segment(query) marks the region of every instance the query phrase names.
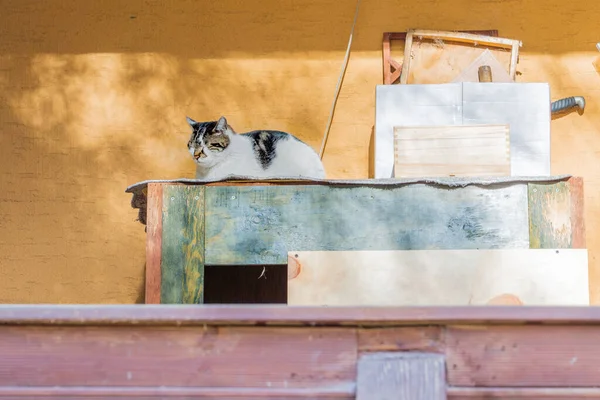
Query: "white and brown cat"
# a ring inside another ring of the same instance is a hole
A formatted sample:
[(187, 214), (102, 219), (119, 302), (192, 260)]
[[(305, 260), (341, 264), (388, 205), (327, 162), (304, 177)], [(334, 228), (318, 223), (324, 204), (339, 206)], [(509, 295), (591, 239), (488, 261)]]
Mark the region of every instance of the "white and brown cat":
[(325, 179), (325, 171), (319, 156), (312, 148), (291, 134), (273, 130), (259, 130), (238, 134), (229, 126), (225, 117), (221, 116), (218, 121), (198, 122), (188, 117), (187, 121), (193, 131), (188, 142), (188, 149), (197, 164), (196, 179), (220, 180), (232, 175), (248, 177), (257, 179), (272, 178), (292, 178)]

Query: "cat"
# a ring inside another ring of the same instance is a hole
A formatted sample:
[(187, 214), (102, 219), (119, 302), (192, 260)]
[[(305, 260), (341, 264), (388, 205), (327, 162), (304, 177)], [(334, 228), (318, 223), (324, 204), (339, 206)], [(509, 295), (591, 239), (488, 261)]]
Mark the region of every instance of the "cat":
[(283, 177), (324, 179), (326, 174), (324, 167), (318, 154), (309, 146), (291, 134), (284, 132), (272, 130), (258, 130), (239, 134), (235, 133), (223, 115), (216, 121), (198, 122), (189, 117), (185, 117), (192, 130), (187, 146), (190, 153), (197, 164), (196, 173), (196, 178), (206, 180), (221, 180), (230, 175), (241, 176), (259, 179)]

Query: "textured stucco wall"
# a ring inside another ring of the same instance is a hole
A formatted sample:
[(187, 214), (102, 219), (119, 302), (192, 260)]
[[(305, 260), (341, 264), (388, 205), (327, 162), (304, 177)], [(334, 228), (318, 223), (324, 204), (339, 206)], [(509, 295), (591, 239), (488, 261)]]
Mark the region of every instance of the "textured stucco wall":
[[(124, 190), (127, 185), (144, 179), (193, 177), (193, 165), (184, 149), (188, 134), (185, 114), (201, 120), (226, 115), (237, 131), (264, 127), (291, 131), (319, 149), (347, 40), (355, 6), (354, 0), (240, 1), (235, 0), (158, 2), (140, 0), (91, 2), (73, 1), (0, 0), (0, 302), (105, 303), (132, 303), (143, 299), (145, 234)], [(587, 227), (593, 302), (600, 303), (600, 261), (600, 166), (600, 76), (595, 67), (600, 2), (568, 5), (560, 1), (425, 0), (421, 1), (363, 0), (354, 39), (353, 52), (339, 100), (324, 161), (330, 178), (366, 178), (368, 173), (368, 143), (374, 119), (374, 86), (382, 81), (381, 38), (383, 31), (402, 31), (412, 27), (427, 29), (498, 29), (501, 35), (524, 41), (519, 65), (520, 81), (550, 81), (553, 99), (571, 95), (585, 95), (589, 105), (584, 116), (571, 115), (552, 123), (552, 173), (569, 173), (585, 177)]]

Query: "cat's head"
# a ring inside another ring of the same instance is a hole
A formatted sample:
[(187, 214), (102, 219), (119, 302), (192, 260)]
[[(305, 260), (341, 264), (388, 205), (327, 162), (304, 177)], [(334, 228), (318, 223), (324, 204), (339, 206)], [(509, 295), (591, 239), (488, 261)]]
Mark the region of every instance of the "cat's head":
[(221, 116), (218, 121), (198, 122), (188, 117), (186, 119), (192, 130), (188, 143), (188, 149), (197, 164), (206, 167), (212, 167), (225, 157), (229, 146), (231, 142), (231, 135), (234, 133), (229, 126), (225, 117)]

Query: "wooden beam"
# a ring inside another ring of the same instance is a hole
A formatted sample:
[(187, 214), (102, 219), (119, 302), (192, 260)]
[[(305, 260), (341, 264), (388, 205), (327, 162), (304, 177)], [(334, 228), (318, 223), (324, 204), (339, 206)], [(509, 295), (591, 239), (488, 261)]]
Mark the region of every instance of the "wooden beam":
[(44, 328), (32, 326), (1, 326), (0, 334), (0, 386), (58, 387), (65, 386), (132, 386), (201, 387), (212, 388), (303, 389), (326, 392), (334, 388), (352, 388), (356, 378), (356, 332), (339, 328), (237, 327), (215, 327), (204, 329), (193, 327), (175, 327), (155, 329), (144, 327), (62, 327)]
[(521, 387), (582, 387), (598, 385), (597, 367), (600, 363), (600, 347), (598, 343), (598, 328), (589, 326), (490, 326), (484, 329), (471, 326), (449, 326), (446, 331), (446, 356), (448, 372), (448, 384), (455, 386), (492, 387), (496, 386)]
[(263, 325), (267, 321), (272, 324), (302, 326), (342, 325), (347, 326), (420, 326), (454, 324), (485, 325), (529, 324), (564, 325), (572, 327), (579, 325), (600, 326), (600, 307), (578, 306), (528, 306), (524, 307), (500, 306), (388, 307), (291, 307), (284, 305), (214, 305), (199, 307), (195, 305), (179, 305), (175, 306), (151, 305), (0, 305), (0, 325), (69, 326), (89, 325), (94, 326), (124, 326), (133, 325), (173, 327), (177, 326), (254, 325)]
[(585, 388), (573, 388), (569, 387), (559, 388), (521, 388), (499, 387), (476, 388), (458, 387), (448, 387), (447, 391), (448, 399), (455, 400), (468, 400), (472, 399), (479, 400), (485, 399), (490, 400), (496, 399), (501, 400), (520, 400), (524, 399), (547, 400), (569, 400), (592, 399), (600, 399), (600, 388), (595, 387)]
[(358, 350), (361, 352), (386, 351), (417, 351), (431, 353), (442, 353), (446, 350), (443, 335), (443, 329), (438, 326), (431, 326), (429, 327), (400, 327), (378, 328), (363, 328), (358, 330)]

